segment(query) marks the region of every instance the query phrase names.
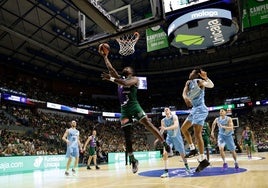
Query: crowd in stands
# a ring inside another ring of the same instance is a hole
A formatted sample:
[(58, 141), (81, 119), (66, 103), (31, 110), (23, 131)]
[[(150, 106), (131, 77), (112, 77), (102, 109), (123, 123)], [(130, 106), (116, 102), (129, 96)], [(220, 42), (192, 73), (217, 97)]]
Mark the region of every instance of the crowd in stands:
[[(9, 102), (2, 99), (0, 113), (0, 156), (61, 154), (65, 154), (66, 145), (61, 139), (71, 120), (77, 119), (81, 142), (84, 143), (93, 129), (96, 129), (100, 145), (99, 150), (99, 156), (107, 156), (107, 152), (124, 152), (124, 138), (119, 121), (98, 121), (98, 117), (91, 117), (74, 114), (46, 110), (33, 106), (24, 105), (13, 102)], [(73, 94), (66, 93), (66, 91), (53, 90), (53, 84), (39, 78), (19, 74), (11, 77), (7, 76), (0, 77), (0, 87), (5, 89), (17, 91), (25, 94), (27, 97), (38, 100), (51, 102), (73, 106), (77, 106), (78, 103), (88, 104), (99, 107), (95, 110), (103, 111), (118, 112), (120, 111), (117, 98), (92, 98), (85, 93)], [(264, 144), (268, 142), (268, 127), (267, 123), (268, 117), (268, 110), (255, 110), (251, 109), (244, 114), (238, 114), (242, 126), (250, 125), (251, 129), (254, 131), (256, 140), (258, 144)], [(141, 124), (137, 123), (133, 128), (133, 143), (134, 151), (147, 151), (155, 148), (147, 143), (147, 130)], [(140, 101), (146, 112), (150, 112), (152, 105), (157, 105), (162, 106), (167, 104), (172, 105), (182, 104), (181, 97), (161, 97), (161, 101), (157, 96), (153, 97), (149, 96), (140, 99)], [(217, 94), (217, 97), (210, 97), (214, 99), (217, 98), (219, 103), (213, 105), (221, 105), (224, 97), (227, 96)], [(28, 127), (27, 132), (25, 128), (10, 131), (9, 127), (10, 125), (20, 127)], [(159, 125), (159, 117), (151, 120), (155, 121), (155, 125)], [(176, 108), (183, 108), (184, 104)], [(209, 104), (213, 102), (208, 100)], [(231, 91), (227, 92), (231, 95)], [(258, 92), (263, 93), (263, 90)], [(210, 92), (208, 96), (212, 95)]]
[[(70, 121), (75, 120), (79, 123), (77, 128), (80, 132), (80, 139), (82, 144), (86, 142), (87, 137), (91, 135), (91, 130), (96, 129), (99, 145), (99, 156), (103, 155), (107, 157), (108, 152), (124, 152), (124, 136), (118, 121), (106, 122), (99, 122), (96, 120), (89, 119), (88, 117), (79, 115), (48, 110), (34, 110), (25, 106), (17, 106), (13, 104), (2, 105), (2, 111), (1, 116), (4, 120), (8, 118), (4, 114), (8, 114), (16, 119), (13, 125), (20, 127), (31, 127), (27, 132), (21, 130), (19, 131), (11, 131), (7, 129), (1, 129), (0, 136), (0, 156), (36, 155), (47, 154), (65, 154), (66, 145), (61, 139), (66, 129), (70, 127)], [(137, 123), (137, 125), (133, 127), (133, 138), (135, 141), (133, 147), (135, 151), (147, 151), (150, 149), (146, 140), (145, 128), (141, 124)], [(5, 124), (8, 120), (1, 122), (0, 126)]]

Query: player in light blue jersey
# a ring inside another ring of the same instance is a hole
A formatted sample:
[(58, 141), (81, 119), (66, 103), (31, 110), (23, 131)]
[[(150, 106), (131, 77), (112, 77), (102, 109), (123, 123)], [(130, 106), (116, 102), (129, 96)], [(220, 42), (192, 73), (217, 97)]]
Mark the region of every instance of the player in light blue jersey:
[[(188, 165), (187, 160), (185, 157), (185, 153), (184, 142), (181, 133), (179, 124), (178, 117), (177, 115), (171, 113), (170, 109), (166, 107), (165, 109), (164, 107), (165, 119), (164, 117), (161, 121), (161, 128), (160, 132), (162, 132), (166, 131), (167, 133), (166, 141), (170, 146), (171, 144), (174, 146), (175, 150), (179, 152), (182, 159), (184, 163), (187, 175), (189, 172), (190, 174), (190, 169)], [(164, 173), (160, 176), (163, 178), (169, 177), (168, 176), (167, 161), (167, 157), (164, 156), (168, 154), (167, 153), (164, 148), (164, 150), (163, 157), (165, 165)]]
[(73, 156), (75, 158), (74, 167), (73, 165), (72, 171), (75, 176), (76, 171), (74, 170), (77, 168), (79, 160), (79, 147), (82, 151), (82, 147), (79, 138), (79, 132), (76, 128), (77, 124), (75, 120), (71, 121), (71, 128), (67, 129), (64, 134), (62, 138), (62, 140), (66, 142), (67, 145), (66, 156), (68, 159), (66, 167), (65, 175), (68, 176), (69, 174), (69, 170), (72, 160)]
[(218, 145), (220, 152), (220, 154), (223, 160), (223, 169), (229, 168), (228, 167), (228, 166), (225, 159), (225, 153), (224, 149), (226, 144), (227, 149), (231, 152), (234, 160), (235, 169), (238, 169), (239, 167), (237, 161), (237, 155), (235, 150), (236, 148), (233, 137), (234, 132), (234, 128), (232, 118), (228, 116), (226, 116), (226, 111), (225, 109), (221, 109), (220, 112), (220, 116), (216, 118), (215, 119), (213, 122), (211, 132), (211, 137), (214, 138), (214, 130), (216, 126), (217, 125), (219, 129), (218, 134)]
[(208, 109), (205, 104), (205, 98), (204, 100), (205, 92), (205, 88), (213, 88), (214, 86), (213, 82), (209, 79), (206, 72), (200, 68), (196, 68), (189, 74), (189, 79), (186, 83), (182, 95), (185, 102), (187, 106), (192, 108), (190, 113), (182, 125), (181, 130), (190, 147), (190, 151), (186, 157), (194, 156), (198, 154), (194, 144), (190, 133), (188, 129), (193, 126), (195, 138), (197, 143), (200, 155), (199, 156), (199, 161), (200, 163), (196, 169), (196, 172), (200, 172), (210, 164), (206, 158), (204, 154), (204, 143), (202, 137), (202, 128), (208, 115)]

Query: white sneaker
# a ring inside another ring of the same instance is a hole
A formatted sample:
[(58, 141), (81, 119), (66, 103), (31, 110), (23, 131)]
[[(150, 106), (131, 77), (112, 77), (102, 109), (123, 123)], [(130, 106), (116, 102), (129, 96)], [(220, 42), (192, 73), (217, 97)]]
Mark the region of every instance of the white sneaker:
[(162, 178), (166, 178), (170, 176), (169, 175), (168, 172), (163, 173), (160, 177)]
[(72, 175), (75, 176), (76, 176), (76, 170), (72, 169)]

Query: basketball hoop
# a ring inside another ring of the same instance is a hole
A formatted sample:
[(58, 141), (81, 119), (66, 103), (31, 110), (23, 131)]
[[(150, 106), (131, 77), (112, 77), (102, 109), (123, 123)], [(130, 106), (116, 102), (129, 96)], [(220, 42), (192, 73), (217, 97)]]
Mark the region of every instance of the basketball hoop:
[(120, 47), (119, 54), (124, 55), (122, 56), (127, 56), (133, 54), (135, 51), (135, 45), (137, 42), (140, 36), (141, 35), (137, 32), (135, 32), (130, 34), (130, 33), (122, 35), (118, 38), (116, 38), (116, 41), (119, 43)]

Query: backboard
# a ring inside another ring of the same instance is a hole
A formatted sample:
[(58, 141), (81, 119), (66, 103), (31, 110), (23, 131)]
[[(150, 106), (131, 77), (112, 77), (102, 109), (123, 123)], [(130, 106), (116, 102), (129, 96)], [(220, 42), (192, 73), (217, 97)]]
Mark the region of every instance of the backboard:
[[(125, 1), (109, 0), (111, 1), (99, 0), (69, 0), (78, 8), (78, 33), (77, 31), (78, 39), (78, 47), (83, 48), (101, 43), (127, 33), (143, 30), (150, 27), (161, 24), (165, 19), (165, 13), (164, 9), (163, 0), (149, 0), (133, 1), (129, 1), (128, 0), (129, 4)], [(88, 20), (91, 20), (102, 29), (102, 32), (94, 32), (89, 35), (87, 33), (88, 28), (92, 28), (95, 26), (88, 24)]]

